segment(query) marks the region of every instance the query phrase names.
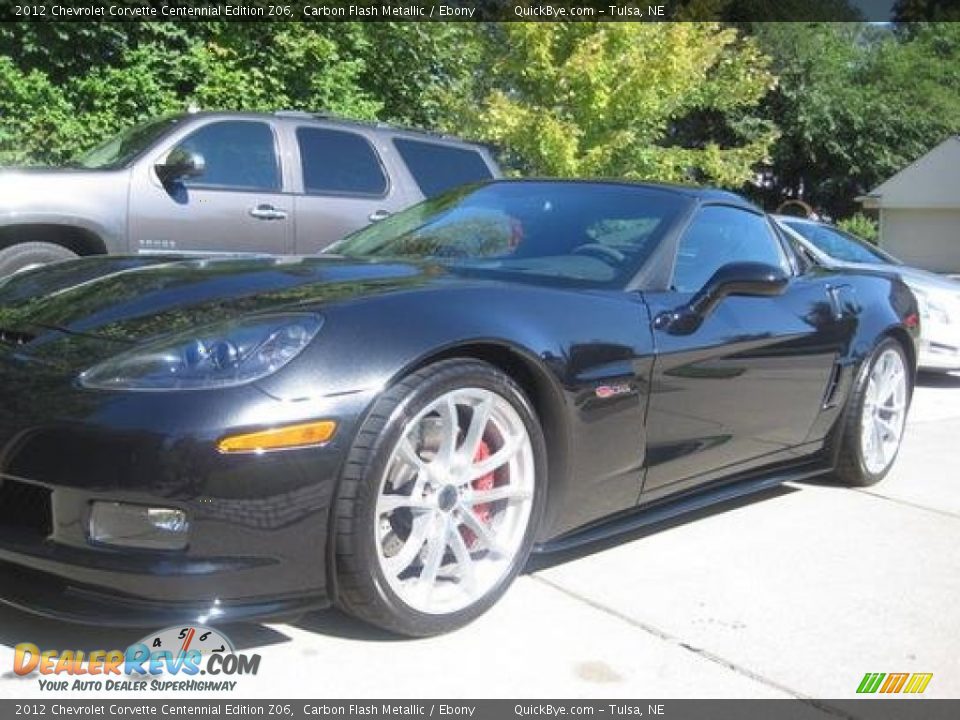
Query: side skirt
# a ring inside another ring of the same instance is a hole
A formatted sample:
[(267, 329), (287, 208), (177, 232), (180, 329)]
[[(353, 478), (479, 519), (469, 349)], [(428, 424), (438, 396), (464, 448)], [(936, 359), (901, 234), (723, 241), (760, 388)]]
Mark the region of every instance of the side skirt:
[(831, 469), (820, 463), (816, 463), (784, 469), (775, 473), (743, 479), (685, 493), (679, 497), (658, 501), (647, 507), (642, 506), (614, 516), (601, 522), (534, 546), (533, 553), (550, 553), (563, 551), (587, 544), (610, 539), (649, 526), (660, 523), (721, 503), (760, 492), (793, 481), (802, 481), (828, 473)]

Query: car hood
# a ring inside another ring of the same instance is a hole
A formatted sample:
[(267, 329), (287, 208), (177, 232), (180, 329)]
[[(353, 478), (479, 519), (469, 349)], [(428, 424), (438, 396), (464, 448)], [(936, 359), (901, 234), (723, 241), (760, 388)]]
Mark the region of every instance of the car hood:
[(847, 263), (834, 261), (833, 266), (855, 269), (863, 269), (897, 275), (905, 282), (928, 292), (940, 292), (960, 293), (960, 283), (947, 277), (931, 272), (910, 266), (881, 263)]
[(50, 331), (111, 344), (130, 345), (240, 317), (283, 310), (320, 310), (333, 303), (351, 301), (386, 293), (421, 289), (427, 285), (457, 281), (437, 264), (362, 261), (330, 256), (168, 261), (155, 258), (89, 258), (18, 274), (0, 285), (0, 332), (27, 342), (24, 352), (29, 352), (36, 338)]
[(83, 201), (92, 196), (98, 197), (105, 203), (123, 201), (122, 194), (126, 186), (127, 170), (95, 170), (64, 168), (20, 168), (0, 167), (0, 212), (57, 212), (66, 215), (83, 207)]
[(906, 266), (894, 266), (897, 272), (905, 282), (916, 286), (926, 291), (931, 292), (943, 291), (953, 293), (960, 293), (960, 283), (950, 278), (917, 268)]
[(826, 254), (780, 218), (776, 218), (778, 223), (809, 251), (816, 257), (819, 262), (828, 267), (844, 269), (865, 270), (896, 275), (906, 282), (929, 292), (940, 290), (955, 293), (960, 292), (960, 283), (947, 277), (907, 265), (890, 263), (860, 263), (839, 260)]

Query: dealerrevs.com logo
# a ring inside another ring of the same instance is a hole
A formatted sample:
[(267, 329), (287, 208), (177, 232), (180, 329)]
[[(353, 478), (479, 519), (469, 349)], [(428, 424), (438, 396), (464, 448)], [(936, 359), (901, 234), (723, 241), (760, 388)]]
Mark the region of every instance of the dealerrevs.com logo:
[(261, 656), (236, 653), (232, 642), (220, 631), (205, 626), (176, 626), (153, 633), (124, 649), (98, 650), (42, 649), (32, 643), (20, 643), (15, 648), (13, 671), (20, 676), (38, 675), (39, 689), (50, 691), (117, 691), (121, 692), (168, 691), (233, 691), (238, 681), (229, 678), (258, 674)]

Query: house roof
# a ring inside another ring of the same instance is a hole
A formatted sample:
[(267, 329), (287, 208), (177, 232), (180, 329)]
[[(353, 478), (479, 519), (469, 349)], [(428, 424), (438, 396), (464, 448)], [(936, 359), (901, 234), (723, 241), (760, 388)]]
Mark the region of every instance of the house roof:
[(928, 152), (875, 188), (866, 195), (856, 199), (867, 208), (960, 208), (960, 136), (951, 136)]

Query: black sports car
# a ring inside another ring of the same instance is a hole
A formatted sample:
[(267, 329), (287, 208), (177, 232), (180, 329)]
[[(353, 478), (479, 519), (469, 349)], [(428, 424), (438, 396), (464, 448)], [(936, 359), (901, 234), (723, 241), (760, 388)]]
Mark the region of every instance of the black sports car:
[(899, 279), (876, 272), (830, 270), (809, 264), (762, 212), (735, 195), (720, 191), (607, 182), (504, 181), (458, 189), (362, 230), (316, 257), (231, 259), (89, 258), (21, 273), (0, 284), (0, 595), (4, 601), (34, 612), (96, 623), (130, 624), (282, 616), (335, 603), (358, 617), (406, 635), (430, 635), (464, 625), (494, 603), (535, 550), (550, 551), (790, 479), (831, 472), (842, 482), (860, 486), (881, 480), (897, 455), (916, 371), (917, 301)]

